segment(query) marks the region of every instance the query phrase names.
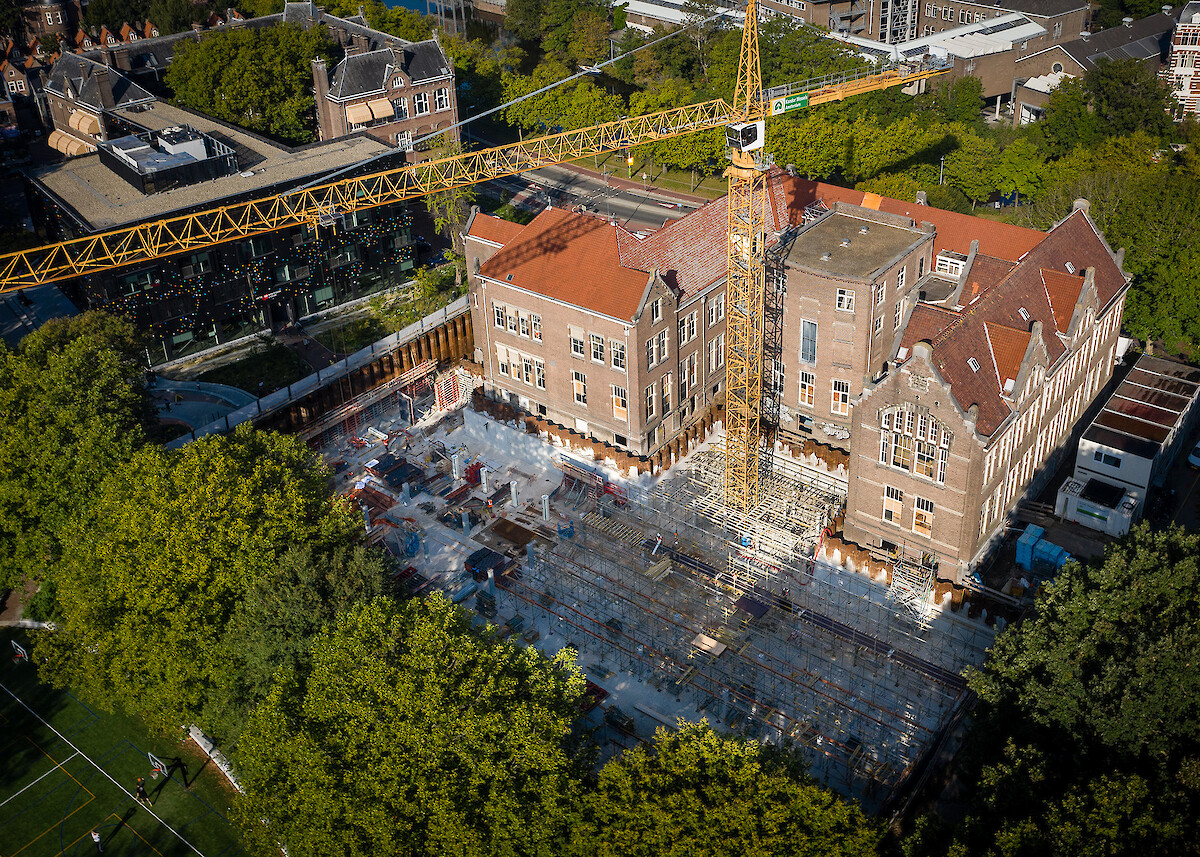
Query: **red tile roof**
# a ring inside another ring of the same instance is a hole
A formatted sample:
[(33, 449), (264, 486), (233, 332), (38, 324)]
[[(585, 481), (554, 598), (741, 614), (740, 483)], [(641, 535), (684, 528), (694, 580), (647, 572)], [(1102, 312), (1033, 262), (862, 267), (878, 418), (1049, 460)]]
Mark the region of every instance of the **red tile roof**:
[[(985, 289), (932, 337), (927, 310), (922, 313), (918, 324), (907, 326), (901, 344), (910, 348), (923, 339), (933, 344), (933, 363), (950, 386), (956, 401), (964, 411), (977, 405), (976, 430), (983, 436), (991, 436), (1012, 411), (1002, 396), (1004, 379), (1014, 376), (1028, 345), (1028, 337), (1034, 321), (1041, 322), (1042, 337), (1051, 365), (1066, 352), (1063, 337), (1085, 279), (1067, 272), (1068, 262), (1077, 272), (1092, 267), (1101, 308), (1107, 306), (1125, 287), (1126, 281), (1105, 242), (1084, 213), (1077, 211), (1061, 222), (999, 282)], [(1052, 300), (1071, 308), (1065, 315), (1052, 306)], [(1052, 299), (1044, 280), (1048, 274), (1056, 295)], [(971, 357), (981, 365), (978, 373), (969, 367)]]
[(1027, 350), (1031, 335), (1028, 330), (1018, 330), (996, 323), (985, 322), (984, 327), (999, 385), (1003, 391), (1007, 381), (1015, 381), (1019, 372), (1020, 366)]
[(1062, 332), (1066, 332), (1084, 279), (1083, 277), (1042, 267), (1039, 272), (1054, 319), (1056, 328)]
[(918, 303), (913, 309), (909, 318), (904, 339), (911, 351), (911, 344), (920, 341), (932, 341), (948, 326), (954, 322), (959, 316), (957, 312), (930, 303)]
[(969, 303), (986, 289), (999, 282), (1013, 270), (1016, 263), (981, 254), (977, 254), (968, 273), (967, 281), (961, 295), (959, 302), (964, 305)]
[(632, 319), (637, 311), (649, 280), (648, 272), (623, 266), (617, 242), (631, 236), (605, 219), (558, 209), (546, 209), (480, 268), (482, 275), (539, 294), (619, 319)]
[(503, 245), (513, 240), (524, 229), (523, 225), (490, 215), (479, 213), (474, 217), (468, 234), (473, 237)]

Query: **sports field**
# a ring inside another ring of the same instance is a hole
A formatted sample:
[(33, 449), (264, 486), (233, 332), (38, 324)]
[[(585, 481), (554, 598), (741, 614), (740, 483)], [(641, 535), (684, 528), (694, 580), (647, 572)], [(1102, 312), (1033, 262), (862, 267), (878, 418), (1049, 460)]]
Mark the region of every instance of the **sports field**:
[[(100, 852), (90, 833), (99, 832), (104, 855), (232, 857), (243, 853), (235, 831), (225, 817), (231, 798), (218, 771), (201, 756), (184, 751), (169, 738), (153, 738), (133, 720), (93, 709), (68, 692), (55, 690), (38, 682), (34, 665), (27, 661), (13, 663), (10, 633), (0, 637), (0, 857), (48, 857), (52, 855), (93, 855)], [(138, 777), (143, 777), (152, 807), (141, 806), (133, 796)], [(168, 765), (169, 775), (152, 778), (148, 751)]]

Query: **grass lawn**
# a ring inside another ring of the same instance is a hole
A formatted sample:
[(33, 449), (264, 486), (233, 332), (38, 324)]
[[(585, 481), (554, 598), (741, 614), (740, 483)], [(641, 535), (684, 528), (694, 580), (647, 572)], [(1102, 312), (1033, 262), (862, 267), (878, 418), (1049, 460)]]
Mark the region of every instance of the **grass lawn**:
[(196, 380), (230, 385), (259, 396), (259, 381), (264, 382), (263, 394), (275, 391), (312, 374), (312, 368), (286, 347), (273, 342), (256, 344), (249, 355), (234, 362), (206, 372), (199, 376)]
[[(39, 682), (31, 662), (12, 663), (11, 632), (0, 635), (3, 658), (0, 664), (0, 729), (3, 763), (0, 773), (0, 856), (5, 857), (49, 857), (53, 855), (93, 855), (98, 852), (90, 834), (94, 830), (101, 835), (105, 857), (132, 855), (231, 857), (244, 853), (227, 815), (234, 793), (223, 776), (191, 743), (181, 744), (175, 737), (152, 735), (135, 720), (93, 709), (68, 692), (55, 690)], [(170, 776), (151, 779), (147, 751), (171, 766)], [(143, 777), (153, 805), (147, 809), (132, 798), (137, 777)]]

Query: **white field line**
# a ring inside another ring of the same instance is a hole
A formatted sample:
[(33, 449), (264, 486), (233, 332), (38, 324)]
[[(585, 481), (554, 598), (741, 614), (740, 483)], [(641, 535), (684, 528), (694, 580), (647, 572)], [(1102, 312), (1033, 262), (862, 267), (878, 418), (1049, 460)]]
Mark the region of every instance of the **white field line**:
[(52, 768), (22, 789), (0, 803), (1, 808), (10, 801), (19, 796), (45, 778), (59, 770), (69, 762), (81, 754), (77, 752), (70, 757), (60, 762), (56, 762)]
[[(0, 682), (0, 687), (20, 705), (36, 718), (75, 751), (77, 756), (81, 756), (99, 772), (132, 800), (135, 800), (134, 795), (129, 792), (122, 786), (106, 771), (66, 738), (63, 734), (46, 721), (4, 685)], [(156, 813), (147, 806), (146, 811), (150, 814), (193, 852), (201, 857), (205, 857), (205, 855), (169, 825)]]

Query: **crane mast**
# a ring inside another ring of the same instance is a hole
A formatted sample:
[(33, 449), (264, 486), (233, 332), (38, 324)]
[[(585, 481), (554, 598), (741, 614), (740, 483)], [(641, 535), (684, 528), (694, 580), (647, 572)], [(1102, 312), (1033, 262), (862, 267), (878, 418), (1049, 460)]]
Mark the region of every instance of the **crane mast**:
[(729, 179), (727, 244), (728, 250), (726, 310), (726, 453), (724, 491), (726, 504), (740, 511), (750, 511), (758, 504), (760, 480), (765, 279), (766, 203), (766, 170), (761, 154), (765, 131), (765, 106), (762, 94), (755, 0), (748, 0), (733, 107), (745, 117), (745, 121), (726, 127), (731, 165), (724, 174)]

